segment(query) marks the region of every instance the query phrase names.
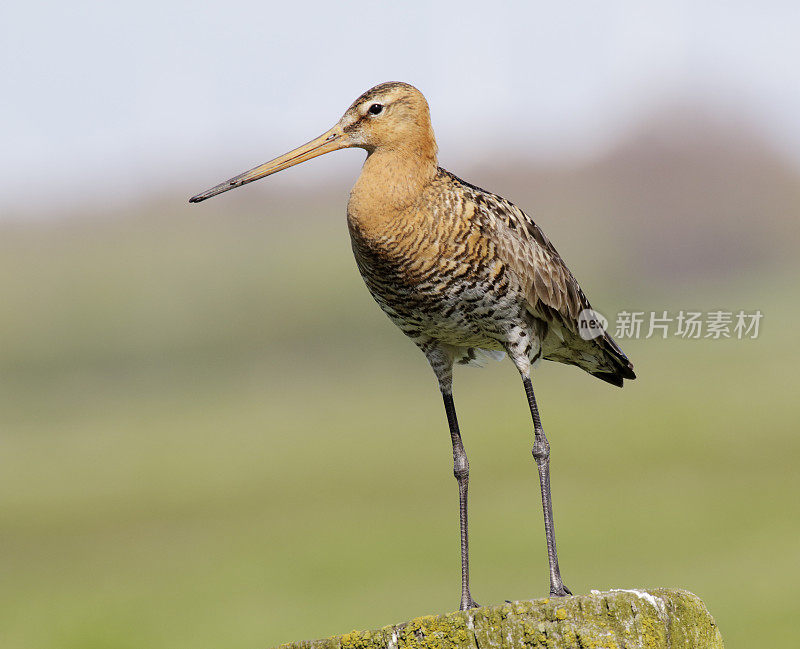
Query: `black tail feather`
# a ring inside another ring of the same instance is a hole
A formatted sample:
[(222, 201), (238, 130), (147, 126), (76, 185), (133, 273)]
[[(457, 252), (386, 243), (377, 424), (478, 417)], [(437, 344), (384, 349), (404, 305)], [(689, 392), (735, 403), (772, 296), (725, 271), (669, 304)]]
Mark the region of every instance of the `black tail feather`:
[(623, 387), (624, 381), (623, 377), (621, 375), (612, 373), (604, 372), (591, 372), (591, 375), (596, 377), (617, 387)]
[(611, 371), (603, 371), (591, 372), (592, 375), (600, 379), (618, 387), (623, 387), (624, 379), (632, 380), (636, 378), (632, 364), (624, 353), (616, 343), (611, 336), (607, 334), (601, 339), (604, 344), (606, 356), (613, 368)]

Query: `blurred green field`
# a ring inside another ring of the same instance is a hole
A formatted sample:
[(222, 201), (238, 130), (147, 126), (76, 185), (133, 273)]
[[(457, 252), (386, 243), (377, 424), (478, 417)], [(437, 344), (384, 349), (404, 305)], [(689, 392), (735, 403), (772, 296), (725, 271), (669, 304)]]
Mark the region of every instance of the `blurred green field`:
[[(344, 196), (318, 216), (288, 219), (275, 208), (223, 220), (226, 204), (190, 212), (183, 206), (148, 216), (4, 226), (0, 243), (0, 444), (0, 644), (6, 649), (253, 648), (376, 626), (457, 608), (459, 579), (457, 493), (445, 420), (433, 375), (421, 355), (374, 306), (355, 269), (344, 224)], [(796, 634), (796, 582), (800, 574), (797, 407), (797, 300), (793, 273), (781, 266), (668, 283), (650, 282), (646, 272), (629, 274), (624, 257), (582, 252), (584, 237), (542, 220), (553, 237), (597, 307), (608, 314), (620, 309), (763, 310), (762, 335), (757, 341), (640, 340), (623, 343), (641, 378), (620, 391), (573, 369), (546, 363), (533, 379), (551, 445), (558, 540), (564, 578), (573, 591), (673, 585), (700, 594), (718, 621), (728, 647), (782, 646)], [(464, 367), (456, 375), (456, 401), (471, 465), (470, 511), (473, 594), (483, 604), (546, 595), (547, 570), (531, 430), (522, 387), (511, 363), (479, 370)], [(593, 259), (608, 257), (604, 276), (590, 277)]]

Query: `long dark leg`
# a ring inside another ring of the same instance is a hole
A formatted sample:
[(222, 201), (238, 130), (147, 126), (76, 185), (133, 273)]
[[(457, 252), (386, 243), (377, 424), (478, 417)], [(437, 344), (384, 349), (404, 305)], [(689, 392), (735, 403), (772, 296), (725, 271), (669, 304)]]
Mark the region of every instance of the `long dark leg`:
[(459, 496), (460, 537), (461, 543), (461, 593), (460, 610), (466, 610), (477, 606), (470, 593), (469, 582), (468, 530), (467, 513), (467, 498), (469, 475), (469, 465), (467, 457), (462, 441), (457, 420), (452, 393), (443, 390), (442, 393), (449, 426), (452, 443), (454, 464), (454, 475), (458, 482)]
[(534, 394), (531, 381), (528, 376), (523, 376), (523, 381), (533, 421), (535, 432), (535, 438), (532, 453), (537, 465), (539, 475), (549, 564), (550, 580), (550, 594), (556, 596), (564, 596), (572, 593), (563, 583), (560, 572), (556, 548), (550, 486), (550, 476), (549, 467), (550, 447), (542, 427)]

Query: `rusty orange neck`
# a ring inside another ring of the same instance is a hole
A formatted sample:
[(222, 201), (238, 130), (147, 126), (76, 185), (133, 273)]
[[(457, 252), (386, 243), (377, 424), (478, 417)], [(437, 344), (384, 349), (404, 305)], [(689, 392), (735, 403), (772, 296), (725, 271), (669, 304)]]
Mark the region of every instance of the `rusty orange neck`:
[(389, 220), (403, 212), (416, 203), (437, 172), (437, 163), (434, 143), (433, 147), (412, 149), (408, 147), (401, 149), (378, 148), (369, 154), (363, 166), (362, 171), (351, 192), (348, 207), (348, 216), (351, 226), (359, 226), (363, 229)]

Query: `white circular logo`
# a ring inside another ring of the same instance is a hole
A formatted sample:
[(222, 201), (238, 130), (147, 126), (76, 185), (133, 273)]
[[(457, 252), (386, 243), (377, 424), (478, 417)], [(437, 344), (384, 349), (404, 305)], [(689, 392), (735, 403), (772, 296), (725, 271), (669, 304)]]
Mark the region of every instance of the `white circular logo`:
[(583, 340), (591, 340), (603, 336), (608, 325), (607, 319), (600, 313), (592, 309), (584, 309), (579, 314), (577, 318), (579, 334)]

